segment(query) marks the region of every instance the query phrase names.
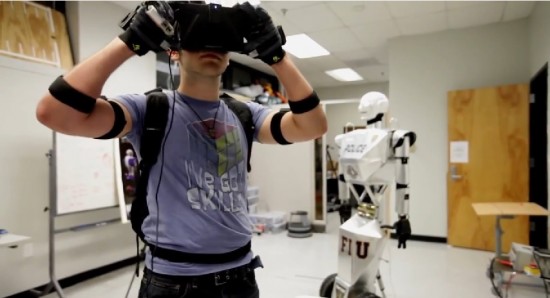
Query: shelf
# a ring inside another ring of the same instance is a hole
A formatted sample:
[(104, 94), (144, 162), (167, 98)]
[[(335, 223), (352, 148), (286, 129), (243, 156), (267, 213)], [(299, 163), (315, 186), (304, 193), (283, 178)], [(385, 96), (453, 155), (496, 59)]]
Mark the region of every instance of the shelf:
[(20, 235), (8, 234), (3, 234), (1, 235), (0, 236), (0, 247), (8, 247), (15, 246), (30, 239), (30, 237)]

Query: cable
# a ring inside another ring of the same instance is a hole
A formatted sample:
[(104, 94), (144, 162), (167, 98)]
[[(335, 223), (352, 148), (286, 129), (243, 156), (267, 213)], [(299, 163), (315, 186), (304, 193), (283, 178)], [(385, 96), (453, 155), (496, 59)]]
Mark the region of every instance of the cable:
[[(136, 276), (135, 272), (132, 272), (132, 277), (128, 288), (126, 293), (125, 298), (128, 298), (130, 292), (132, 287), (133, 282)], [(137, 256), (138, 260), (136, 261), (140, 262), (141, 258), (145, 255), (145, 251), (147, 247), (145, 244), (144, 246), (141, 250), (141, 253), (139, 253), (139, 246), (138, 247), (138, 252)], [(138, 244), (139, 245), (139, 241)]]
[(507, 298), (508, 297), (508, 293), (511, 283), (513, 279), (516, 275), (516, 272), (512, 272), (512, 273), (509, 278), (506, 284), (505, 292), (505, 296), (503, 297)]
[[(175, 107), (176, 91), (174, 85), (174, 83), (172, 71), (170, 58), (172, 51), (170, 51), (168, 55), (168, 63), (171, 86), (173, 93), (173, 100), (171, 113), (171, 117), (168, 129), (163, 140), (161, 151), (161, 163), (160, 167), (159, 180), (157, 184), (155, 195), (155, 201), (157, 214), (156, 218), (155, 237), (155, 246), (151, 253), (151, 272), (154, 272), (154, 261), (156, 249), (158, 247), (159, 227), (159, 221), (160, 211), (158, 200), (158, 194), (160, 189), (160, 185), (162, 180), (164, 166), (165, 146), (167, 140), (173, 124)], [(145, 290), (145, 297), (147, 297), (149, 285), (150, 285), (152, 278), (148, 278)]]
[(494, 280), (495, 274), (493, 270), (494, 266), (494, 263), (496, 259), (496, 257), (493, 257), (491, 260), (490, 266), (489, 268), (490, 272), (489, 273), (489, 278), (490, 280), (495, 293), (499, 298), (503, 298), (501, 293), (499, 289), (494, 282)]

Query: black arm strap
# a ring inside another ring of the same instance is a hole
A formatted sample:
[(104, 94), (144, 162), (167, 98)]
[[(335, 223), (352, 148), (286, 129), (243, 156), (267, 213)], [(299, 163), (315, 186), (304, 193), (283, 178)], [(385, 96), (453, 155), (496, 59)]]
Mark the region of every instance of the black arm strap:
[(276, 142), (282, 145), (288, 145), (293, 143), (287, 141), (284, 137), (282, 133), (281, 126), (282, 119), (283, 117), (288, 111), (279, 111), (273, 115), (270, 125), (270, 129), (273, 137)]
[[(108, 131), (105, 135), (95, 138), (98, 139), (111, 139), (116, 137), (123, 131), (125, 126), (127, 122), (123, 111), (119, 104), (113, 101), (107, 100), (107, 101), (111, 106), (113, 108), (114, 114), (114, 121), (113, 126), (109, 132)], [(102, 97), (100, 97), (104, 99), (106, 98)]]
[(89, 96), (77, 90), (64, 80), (63, 76), (59, 76), (49, 87), (49, 91), (52, 96), (64, 104), (83, 113), (90, 114), (93, 110), (95, 106), (97, 99)]
[(318, 106), (320, 102), (320, 100), (315, 91), (313, 91), (312, 94), (304, 99), (297, 101), (289, 101), (288, 103), (291, 111), (295, 114), (302, 114), (308, 112), (312, 110)]

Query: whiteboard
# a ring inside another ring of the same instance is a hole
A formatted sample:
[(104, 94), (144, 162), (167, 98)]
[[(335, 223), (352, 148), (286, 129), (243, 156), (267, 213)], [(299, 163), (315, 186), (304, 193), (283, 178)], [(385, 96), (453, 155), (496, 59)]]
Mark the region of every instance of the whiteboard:
[(67, 135), (59, 133), (54, 133), (54, 145), (56, 181), (56, 211), (58, 215), (118, 206), (118, 202), (115, 171), (116, 154), (115, 156), (115, 140), (101, 140)]

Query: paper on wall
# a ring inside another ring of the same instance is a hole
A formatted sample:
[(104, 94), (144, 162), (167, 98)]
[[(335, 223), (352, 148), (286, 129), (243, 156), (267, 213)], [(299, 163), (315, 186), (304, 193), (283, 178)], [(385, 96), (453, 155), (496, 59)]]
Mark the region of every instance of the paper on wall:
[(450, 163), (468, 163), (469, 158), (468, 151), (468, 145), (469, 147), (468, 141), (452, 141), (450, 144)]

